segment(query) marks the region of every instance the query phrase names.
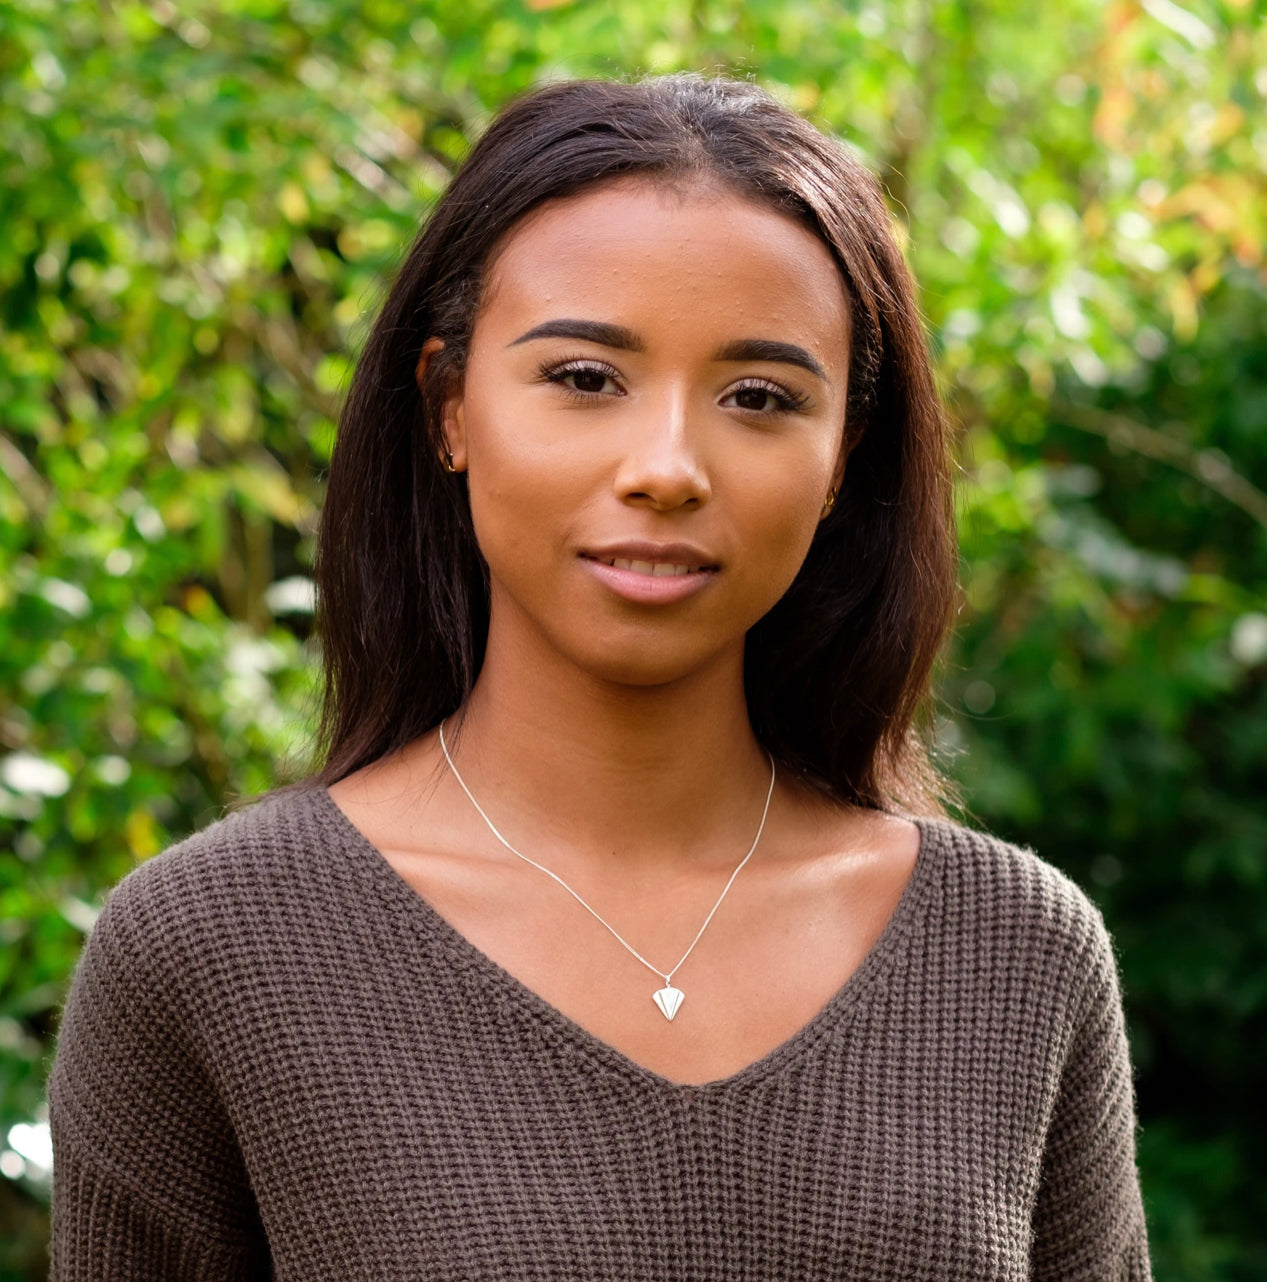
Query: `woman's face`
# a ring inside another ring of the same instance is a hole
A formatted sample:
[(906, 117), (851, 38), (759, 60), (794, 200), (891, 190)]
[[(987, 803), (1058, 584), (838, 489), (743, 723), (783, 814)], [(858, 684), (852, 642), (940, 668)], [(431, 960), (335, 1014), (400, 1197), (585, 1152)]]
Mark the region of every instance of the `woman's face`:
[(741, 661), (745, 634), (787, 590), (804, 559), (830, 489), (839, 485), (848, 370), (849, 312), (842, 280), (826, 245), (792, 219), (729, 192), (702, 186), (678, 193), (643, 179), (625, 179), (541, 207), (510, 232), (495, 256), (462, 379), (446, 402), (445, 433), (456, 469), (467, 471), (474, 528), (491, 573), (491, 646), (507, 641), (520, 654), (548, 652), (600, 679), (639, 686), (671, 682), (718, 662)]

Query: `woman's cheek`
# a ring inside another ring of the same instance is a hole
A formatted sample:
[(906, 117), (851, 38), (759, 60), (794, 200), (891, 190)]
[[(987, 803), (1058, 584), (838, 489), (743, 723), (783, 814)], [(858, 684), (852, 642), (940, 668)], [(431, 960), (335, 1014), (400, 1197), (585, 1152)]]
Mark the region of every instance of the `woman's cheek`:
[[(827, 487), (824, 483), (821, 496), (816, 486), (801, 484), (787, 490), (771, 507), (768, 527), (770, 533), (767, 540), (771, 556), (786, 564), (788, 584), (800, 568), (817, 528), (818, 520)], [(806, 468), (799, 475), (814, 475), (817, 469)]]

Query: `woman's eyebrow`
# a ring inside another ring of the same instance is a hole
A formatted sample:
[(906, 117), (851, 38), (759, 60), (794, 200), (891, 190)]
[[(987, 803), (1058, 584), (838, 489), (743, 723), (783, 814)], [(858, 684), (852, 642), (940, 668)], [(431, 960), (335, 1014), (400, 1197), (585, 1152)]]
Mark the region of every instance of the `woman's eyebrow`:
[(547, 321), (532, 328), (506, 346), (511, 347), (529, 341), (546, 338), (570, 338), (591, 342), (614, 349), (641, 352), (645, 350), (645, 345), (638, 335), (625, 327), (603, 322), (564, 318)]
[(797, 345), (776, 340), (758, 339), (743, 339), (728, 344), (714, 355), (714, 359), (720, 362), (736, 362), (759, 361), (786, 363), (801, 367), (826, 382), (827, 376), (821, 364), (805, 349)]
[[(645, 342), (633, 331), (613, 323), (567, 318), (561, 318), (544, 322), (530, 329), (511, 342), (508, 347), (539, 339), (552, 338), (570, 338), (591, 342), (614, 349), (640, 352), (645, 351)], [(776, 340), (754, 338), (733, 341), (718, 351), (713, 358), (720, 362), (766, 361), (792, 364), (802, 368), (826, 381), (826, 374), (821, 364), (805, 349), (797, 345)]]

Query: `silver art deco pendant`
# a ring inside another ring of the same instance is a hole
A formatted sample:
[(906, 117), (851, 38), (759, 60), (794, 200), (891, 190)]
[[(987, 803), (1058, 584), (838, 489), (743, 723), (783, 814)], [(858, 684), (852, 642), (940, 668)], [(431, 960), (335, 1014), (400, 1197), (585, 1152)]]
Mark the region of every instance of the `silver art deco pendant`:
[(677, 988), (669, 985), (653, 993), (653, 999), (667, 1020), (672, 1021), (685, 998), (683, 992)]

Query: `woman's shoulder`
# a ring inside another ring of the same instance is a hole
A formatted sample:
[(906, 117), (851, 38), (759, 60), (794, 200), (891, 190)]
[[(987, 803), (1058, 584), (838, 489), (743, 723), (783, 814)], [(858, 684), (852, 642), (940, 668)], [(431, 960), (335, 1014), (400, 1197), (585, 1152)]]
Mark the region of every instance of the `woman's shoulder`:
[(193, 874), (210, 876), (239, 874), (251, 868), (268, 866), (270, 856), (285, 855), (328, 839), (329, 811), (324, 802), (325, 791), (315, 786), (301, 785), (262, 797), (230, 811), (137, 865), (111, 890), (111, 896), (140, 892), (152, 884), (171, 884)]
[(1035, 974), (1054, 976), (1067, 972), (1072, 976), (1112, 971), (1114, 964), (1112, 943), (1099, 908), (1070, 876), (1032, 849), (949, 819), (919, 820), (929, 867), (925, 870), (937, 896), (936, 927), (961, 948), (1005, 957), (1011, 965), (1033, 967)]
[(325, 854), (347, 836), (334, 821), (323, 789), (300, 787), (270, 796), (228, 814), (136, 866), (109, 890), (91, 934), (125, 935), (178, 945), (205, 931), (241, 930), (265, 901), (285, 900), (311, 885)]

